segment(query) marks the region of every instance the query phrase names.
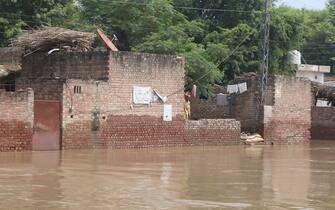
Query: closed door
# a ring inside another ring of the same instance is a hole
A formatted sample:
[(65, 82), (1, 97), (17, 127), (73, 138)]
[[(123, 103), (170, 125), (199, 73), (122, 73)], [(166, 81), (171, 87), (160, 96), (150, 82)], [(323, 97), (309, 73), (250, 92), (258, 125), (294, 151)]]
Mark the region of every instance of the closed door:
[(44, 101), (36, 100), (34, 103), (34, 127), (33, 142), (32, 146), (33, 150), (37, 151), (60, 150), (60, 142), (61, 138), (60, 133), (60, 105), (59, 101)]

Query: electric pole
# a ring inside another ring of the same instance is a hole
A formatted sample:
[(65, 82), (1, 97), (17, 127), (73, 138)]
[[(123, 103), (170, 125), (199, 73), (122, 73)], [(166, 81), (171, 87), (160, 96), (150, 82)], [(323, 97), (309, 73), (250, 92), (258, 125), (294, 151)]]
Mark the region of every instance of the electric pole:
[(272, 3), (271, 0), (265, 0), (264, 5), (264, 10), (263, 19), (261, 25), (261, 36), (262, 36), (261, 41), (261, 45), (260, 66), (260, 72), (261, 76), (260, 81), (260, 104), (262, 107), (265, 103), (265, 100), (267, 91), (268, 73), (269, 53), (269, 45), (270, 39), (269, 41), (270, 35), (270, 11)]

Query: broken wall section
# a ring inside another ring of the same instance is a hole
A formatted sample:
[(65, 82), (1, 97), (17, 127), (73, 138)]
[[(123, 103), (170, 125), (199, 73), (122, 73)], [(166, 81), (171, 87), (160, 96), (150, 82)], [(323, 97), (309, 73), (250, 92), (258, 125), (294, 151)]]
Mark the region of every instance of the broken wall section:
[(260, 111), (259, 106), (259, 85), (258, 81), (259, 77), (256, 73), (250, 72), (237, 77), (232, 81), (230, 82), (231, 86), (233, 84), (247, 83), (247, 91), (240, 93), (235, 93), (229, 95), (228, 105), (224, 106), (217, 105), (217, 103), (213, 100), (208, 100), (204, 101), (199, 99), (191, 102), (191, 117), (196, 120), (201, 119), (226, 119), (231, 118), (235, 119), (241, 123), (241, 127), (242, 131), (247, 132), (259, 132), (261, 125), (259, 122), (260, 117), (259, 115)]
[(31, 150), (32, 146), (33, 124), (33, 109), (34, 95), (32, 89), (27, 89), (14, 92), (7, 92), (3, 90), (0, 90), (0, 151), (19, 150)]
[[(233, 118), (241, 122), (241, 128), (242, 132), (254, 133), (263, 131), (263, 108), (260, 104), (260, 86), (259, 81), (261, 76), (253, 72), (249, 72), (251, 73), (246, 73), (238, 77), (232, 81), (235, 84), (246, 82), (248, 88), (246, 92), (240, 94), (236, 94), (232, 95), (232, 118)], [(274, 104), (274, 84), (275, 76), (268, 76), (268, 84), (266, 90), (266, 97), (264, 103), (271, 106)]]
[(311, 129), (312, 135), (312, 139), (315, 140), (335, 140), (335, 107), (317, 107), (313, 106), (312, 109), (312, 131)]
[(236, 94), (232, 96), (232, 118), (233, 118), (241, 122), (241, 127), (242, 131), (251, 132), (251, 133), (259, 131), (259, 113), (258, 109), (259, 105), (258, 101), (259, 97), (258, 78), (257, 74), (253, 73), (249, 73), (251, 74), (246, 74), (241, 76), (234, 79), (233, 84), (236, 84), (246, 82), (248, 90), (241, 94)]
[(311, 107), (312, 99), (311, 82), (301, 78), (282, 76), (276, 76), (274, 83), (274, 102), (273, 106), (266, 105), (264, 108), (264, 138), (266, 142), (277, 144), (288, 144), (309, 142), (311, 136), (310, 132), (311, 126)]

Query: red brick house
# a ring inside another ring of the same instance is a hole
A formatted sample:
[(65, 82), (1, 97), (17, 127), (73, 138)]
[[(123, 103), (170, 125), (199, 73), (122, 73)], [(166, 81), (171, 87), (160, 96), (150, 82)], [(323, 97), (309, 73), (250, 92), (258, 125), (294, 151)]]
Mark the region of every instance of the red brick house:
[(124, 148), (166, 146), (239, 144), (240, 123), (234, 120), (206, 120), (193, 122), (184, 120), (184, 68), (185, 62), (183, 58), (176, 56), (159, 55), (124, 52), (97, 51), (87, 52), (59, 52), (50, 54), (37, 52), (24, 57), (3, 54), (0, 58), (0, 63), (13, 62), (21, 63), (21, 72), (0, 77), (0, 84), (16, 85), (12, 89), (0, 88), (0, 150), (46, 150), (96, 148)]

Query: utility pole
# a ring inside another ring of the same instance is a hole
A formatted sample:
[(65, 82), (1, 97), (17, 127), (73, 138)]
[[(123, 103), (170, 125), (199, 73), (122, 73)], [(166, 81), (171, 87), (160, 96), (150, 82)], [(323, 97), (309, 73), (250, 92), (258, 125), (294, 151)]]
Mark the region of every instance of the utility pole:
[(264, 10), (263, 19), (261, 25), (261, 34), (262, 36), (261, 41), (261, 45), (260, 66), (260, 71), (261, 77), (259, 82), (260, 84), (260, 106), (262, 106), (265, 104), (265, 100), (267, 91), (268, 73), (269, 53), (269, 45), (270, 39), (269, 41), (270, 35), (270, 11), (272, 3), (271, 0), (265, 0), (264, 5)]

